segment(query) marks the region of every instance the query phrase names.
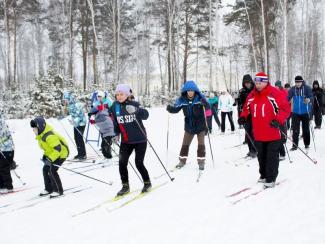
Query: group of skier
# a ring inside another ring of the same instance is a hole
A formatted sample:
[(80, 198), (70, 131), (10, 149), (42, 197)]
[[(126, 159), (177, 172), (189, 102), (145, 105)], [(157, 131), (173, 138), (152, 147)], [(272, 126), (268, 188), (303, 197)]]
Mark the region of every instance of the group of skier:
[[(315, 115), (316, 130), (321, 127), (323, 102), (323, 91), (316, 80), (313, 84), (313, 89), (307, 85), (301, 76), (295, 76), (295, 86), (291, 87), (287, 82), (283, 89), (281, 81), (277, 81), (273, 87), (266, 74), (262, 72), (255, 74), (254, 80), (249, 74), (243, 76), (242, 87), (235, 102), (238, 109), (238, 124), (245, 129), (245, 142), (248, 146), (248, 156), (258, 159), (260, 176), (258, 181), (263, 183), (265, 188), (274, 187), (278, 173), (279, 161), (285, 157), (284, 144), (287, 138), (287, 131), (290, 127), (289, 117), (292, 121), (292, 152), (298, 148), (299, 139), (300, 121), (302, 125), (304, 143), (307, 150), (310, 145), (310, 125), (311, 113)], [(87, 117), (82, 104), (77, 101), (72, 91), (64, 91), (63, 100), (66, 107), (65, 112), (74, 128), (74, 138), (77, 150), (74, 160), (85, 160), (87, 156), (84, 138), (84, 133), (87, 121), (96, 126), (102, 138), (101, 149), (104, 157), (108, 159), (112, 158), (112, 144), (116, 143), (119, 147), (119, 171), (122, 184), (122, 188), (116, 196), (122, 196), (130, 192), (129, 180), (127, 167), (131, 153), (135, 150), (135, 163), (144, 183), (142, 191), (144, 193), (150, 190), (152, 186), (149, 174), (144, 164), (144, 160), (148, 142), (146, 130), (141, 120), (148, 120), (149, 112), (134, 100), (130, 86), (126, 84), (118, 84), (114, 94), (114, 101), (113, 103), (103, 91), (97, 91), (96, 100), (92, 105)], [(205, 136), (212, 131), (212, 116), (223, 134), (225, 130), (225, 119), (228, 115), (232, 133), (235, 129), (233, 118), (233, 109), (234, 101), (231, 95), (224, 90), (218, 98), (214, 93), (210, 93), (208, 98), (201, 92), (194, 81), (188, 81), (182, 87), (181, 94), (174, 104), (169, 104), (166, 109), (170, 113), (177, 113), (182, 109), (184, 116), (184, 134), (179, 156), (179, 162), (175, 167), (179, 169), (185, 166), (189, 153), (190, 145), (196, 134), (198, 140), (197, 159), (199, 170), (204, 170), (206, 157)], [(64, 190), (57, 171), (68, 157), (70, 152), (67, 142), (61, 135), (54, 131), (50, 124), (42, 117), (35, 117), (30, 123), (40, 147), (43, 151), (43, 173), (45, 189), (39, 195), (44, 196), (56, 197), (62, 195)], [(14, 146), (10, 132), (0, 112), (0, 193), (6, 193), (13, 190), (12, 180), (10, 174), (10, 165), (13, 164)], [(221, 113), (221, 124), (218, 116), (219, 109)]]

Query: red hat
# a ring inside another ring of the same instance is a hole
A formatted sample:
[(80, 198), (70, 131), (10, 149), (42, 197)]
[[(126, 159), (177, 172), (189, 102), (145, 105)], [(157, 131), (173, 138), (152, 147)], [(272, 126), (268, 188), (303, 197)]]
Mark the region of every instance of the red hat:
[(268, 79), (267, 73), (266, 75), (264, 72), (260, 72), (256, 74), (255, 77), (255, 83), (256, 81), (261, 82), (266, 82), (270, 81)]

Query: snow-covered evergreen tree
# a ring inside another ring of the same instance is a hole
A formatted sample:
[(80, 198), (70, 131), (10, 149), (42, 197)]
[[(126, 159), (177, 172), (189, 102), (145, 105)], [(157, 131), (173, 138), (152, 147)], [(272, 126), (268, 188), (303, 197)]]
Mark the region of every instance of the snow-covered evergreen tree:
[(49, 70), (47, 77), (46, 75), (41, 76), (35, 80), (35, 87), (31, 93), (32, 101), (30, 107), (30, 114), (35, 116), (39, 116), (39, 115), (43, 116), (47, 118), (52, 117), (56, 117), (62, 114), (62, 99), (64, 79), (63, 77), (57, 74), (53, 70)]

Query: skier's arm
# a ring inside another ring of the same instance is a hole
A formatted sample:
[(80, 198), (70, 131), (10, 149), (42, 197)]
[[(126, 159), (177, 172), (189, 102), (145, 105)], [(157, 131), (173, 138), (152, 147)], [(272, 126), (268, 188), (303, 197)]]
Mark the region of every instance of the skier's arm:
[(285, 122), (289, 117), (291, 112), (291, 108), (290, 103), (286, 100), (285, 96), (280, 96), (280, 98), (276, 100), (279, 106), (279, 110), (277, 116), (276, 114), (276, 119), (280, 124), (284, 124)]

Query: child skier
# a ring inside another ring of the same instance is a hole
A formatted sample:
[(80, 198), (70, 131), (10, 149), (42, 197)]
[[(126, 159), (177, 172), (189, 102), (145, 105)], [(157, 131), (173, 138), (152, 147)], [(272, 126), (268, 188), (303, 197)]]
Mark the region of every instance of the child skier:
[(130, 192), (127, 165), (131, 154), (135, 149), (135, 164), (142, 177), (144, 184), (142, 191), (142, 193), (149, 191), (152, 185), (146, 168), (143, 163), (147, 146), (147, 138), (145, 129), (142, 120), (146, 120), (149, 116), (148, 111), (140, 106), (138, 102), (128, 100), (130, 93), (130, 87), (126, 84), (119, 84), (115, 89), (116, 100), (111, 107), (111, 111), (114, 119), (115, 129), (116, 133), (122, 135), (119, 156), (119, 168), (122, 184), (122, 189), (117, 194), (118, 197), (126, 194)]
[(69, 155), (69, 150), (68, 145), (65, 139), (57, 133), (53, 131), (52, 127), (45, 121), (43, 117), (36, 117), (35, 119), (31, 120), (30, 124), (36, 136), (36, 140), (37, 140), (40, 147), (44, 152), (42, 159), (44, 163), (43, 169), (43, 173), (45, 188), (40, 194), (40, 196), (50, 195), (51, 198), (57, 197), (63, 194), (63, 189), (61, 181), (57, 171), (66, 159)]
[(12, 179), (11, 176), (10, 171), (11, 165), (15, 162), (13, 161), (14, 155), (14, 146), (12, 137), (8, 127), (2, 115), (2, 113), (0, 113), (0, 194), (3, 194), (8, 193), (13, 191)]
[(63, 97), (64, 103), (67, 108), (67, 114), (71, 116), (71, 122), (74, 127), (74, 138), (77, 148), (78, 153), (74, 158), (74, 159), (79, 160), (84, 160), (87, 158), (86, 154), (86, 150), (84, 141), (83, 136), (85, 129), (87, 121), (85, 116), (84, 111), (83, 105), (79, 102), (77, 102), (73, 93), (68, 91), (64, 91)]
[(107, 98), (105, 98), (105, 93), (101, 91), (100, 90), (97, 94), (97, 100), (94, 104), (89, 114), (89, 116), (95, 115), (95, 119), (90, 119), (90, 124), (95, 124), (98, 128), (101, 135), (102, 139), (101, 147), (103, 155), (106, 159), (111, 159), (112, 157), (111, 151), (112, 139), (115, 135), (113, 121), (111, 117), (109, 115), (109, 108), (111, 104), (111, 101)]
[(182, 168), (186, 163), (188, 156), (189, 151), (189, 147), (195, 135), (197, 135), (198, 143), (197, 155), (197, 159), (199, 166), (199, 170), (204, 170), (205, 158), (206, 153), (204, 139), (208, 129), (206, 123), (205, 110), (209, 109), (209, 105), (206, 99), (197, 86), (194, 81), (187, 81), (184, 85), (181, 91), (181, 97), (178, 98), (174, 106), (170, 105), (167, 106), (167, 111), (171, 113), (178, 113), (182, 108), (185, 118), (185, 131), (179, 157), (179, 162), (176, 166), (176, 168)]

